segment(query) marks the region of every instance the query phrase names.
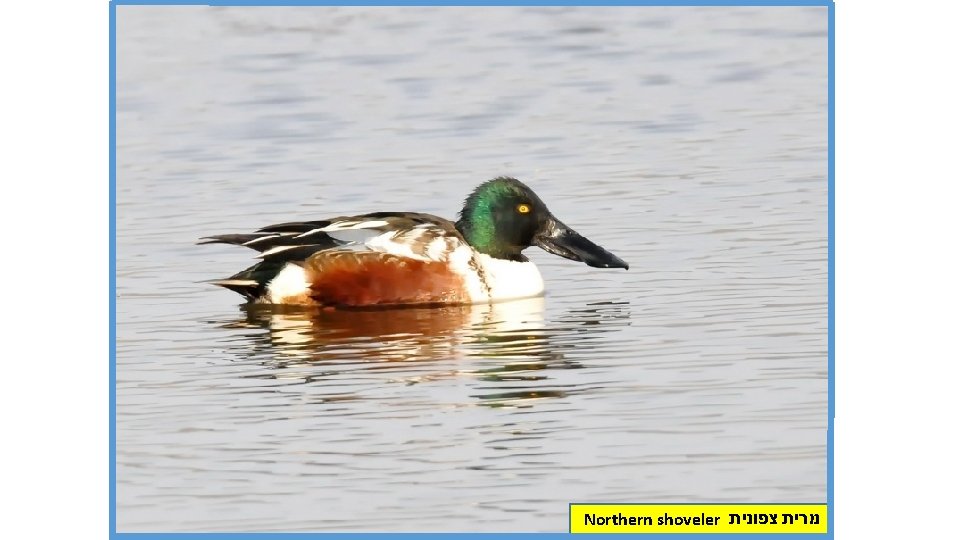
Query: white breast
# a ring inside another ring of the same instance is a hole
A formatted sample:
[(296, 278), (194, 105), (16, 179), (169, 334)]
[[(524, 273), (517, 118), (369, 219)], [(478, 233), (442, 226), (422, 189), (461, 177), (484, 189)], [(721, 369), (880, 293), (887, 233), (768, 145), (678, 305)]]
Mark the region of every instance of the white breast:
[(494, 258), (484, 254), (477, 254), (470, 246), (460, 245), (450, 256), (450, 262), (453, 268), (463, 275), (471, 300), (475, 303), (492, 302), (541, 296), (544, 291), (544, 282), (535, 264), (531, 262), (518, 262)]
[(490, 291), (490, 300), (495, 301), (535, 297), (544, 294), (544, 282), (538, 269), (533, 262), (518, 262), (493, 258), (482, 254), (477, 257), (481, 263)]

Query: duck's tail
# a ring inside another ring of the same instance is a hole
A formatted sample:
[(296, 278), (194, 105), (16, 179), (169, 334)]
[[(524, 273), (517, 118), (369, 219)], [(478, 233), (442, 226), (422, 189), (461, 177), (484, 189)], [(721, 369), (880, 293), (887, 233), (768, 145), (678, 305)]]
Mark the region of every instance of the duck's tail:
[[(260, 252), (259, 257), (263, 260), (244, 270), (225, 279), (213, 280), (207, 282), (236, 292), (251, 302), (255, 302), (267, 296), (270, 283), (281, 273), (288, 264), (303, 266), (308, 258), (317, 252), (336, 247), (339, 243), (326, 235), (309, 238), (300, 238), (296, 232), (261, 232), (254, 233), (217, 235), (201, 238), (198, 244), (213, 244), (217, 243), (244, 246)], [(305, 222), (296, 224), (302, 229), (322, 223)]]

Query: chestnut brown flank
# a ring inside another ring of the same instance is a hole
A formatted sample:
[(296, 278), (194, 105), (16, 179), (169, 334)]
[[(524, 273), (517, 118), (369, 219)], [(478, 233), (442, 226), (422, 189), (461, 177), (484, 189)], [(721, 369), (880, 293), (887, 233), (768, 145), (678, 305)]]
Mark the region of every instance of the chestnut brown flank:
[(325, 251), (316, 254), (307, 261), (305, 267), (311, 291), (309, 296), (318, 304), (328, 306), (365, 306), (403, 304), (462, 304), (470, 302), (461, 276), (455, 273), (443, 262), (428, 262), (379, 252), (361, 251)]

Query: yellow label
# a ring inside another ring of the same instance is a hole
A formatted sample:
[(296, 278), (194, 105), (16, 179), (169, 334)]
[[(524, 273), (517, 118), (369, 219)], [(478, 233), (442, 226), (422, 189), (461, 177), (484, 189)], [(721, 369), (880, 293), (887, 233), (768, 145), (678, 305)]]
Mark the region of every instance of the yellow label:
[(823, 504), (570, 504), (570, 532), (575, 533), (788, 533), (827, 533), (827, 506)]

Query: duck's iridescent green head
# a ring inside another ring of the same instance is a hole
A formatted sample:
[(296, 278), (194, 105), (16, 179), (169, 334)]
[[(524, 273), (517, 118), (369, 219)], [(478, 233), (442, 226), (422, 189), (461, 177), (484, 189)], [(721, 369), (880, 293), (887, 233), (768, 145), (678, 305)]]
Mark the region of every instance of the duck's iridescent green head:
[(521, 251), (534, 244), (551, 253), (598, 268), (628, 268), (628, 264), (611, 253), (575, 232), (554, 217), (540, 198), (527, 186), (514, 178), (498, 177), (480, 185), (469, 195), (460, 214), (456, 227), (470, 245), (479, 252), (496, 258), (518, 261), (527, 261)]

